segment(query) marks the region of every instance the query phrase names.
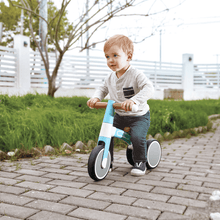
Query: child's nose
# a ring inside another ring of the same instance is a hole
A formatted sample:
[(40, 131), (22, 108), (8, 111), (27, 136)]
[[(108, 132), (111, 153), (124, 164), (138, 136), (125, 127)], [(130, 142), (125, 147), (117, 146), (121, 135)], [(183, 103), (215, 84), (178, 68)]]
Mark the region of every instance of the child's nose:
[(110, 59), (109, 57), (109, 61), (111, 64), (114, 60), (114, 58), (112, 56)]

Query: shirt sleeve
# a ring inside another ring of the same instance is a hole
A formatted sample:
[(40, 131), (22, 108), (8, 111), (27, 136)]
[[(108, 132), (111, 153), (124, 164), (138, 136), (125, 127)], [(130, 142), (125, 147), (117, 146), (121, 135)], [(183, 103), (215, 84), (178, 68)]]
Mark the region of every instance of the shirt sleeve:
[(92, 97), (93, 98), (99, 98), (100, 102), (101, 101), (106, 97), (109, 92), (107, 84), (107, 80), (109, 79), (105, 79), (104, 83), (97, 89)]
[(143, 74), (145, 73), (138, 73), (137, 76), (136, 80), (138, 85), (139, 91), (136, 95), (131, 98), (131, 100), (135, 102), (138, 106), (139, 105), (144, 102), (145, 102), (151, 98), (153, 97), (154, 91), (153, 83)]

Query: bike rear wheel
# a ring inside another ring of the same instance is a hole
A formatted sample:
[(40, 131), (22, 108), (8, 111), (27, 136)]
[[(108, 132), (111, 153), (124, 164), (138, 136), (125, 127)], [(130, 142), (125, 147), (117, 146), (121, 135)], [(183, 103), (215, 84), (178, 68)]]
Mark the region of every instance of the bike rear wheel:
[[(159, 164), (161, 159), (162, 153), (161, 147), (159, 142), (158, 141), (153, 139), (154, 140), (147, 140), (147, 160), (146, 165), (148, 169), (152, 169), (156, 168)], [(133, 154), (133, 150), (132, 148), (128, 146), (126, 152), (127, 159), (130, 165), (134, 166), (134, 163), (132, 155)]]
[(147, 143), (148, 148), (147, 153), (147, 160), (146, 165), (148, 169), (152, 169), (156, 168), (159, 164), (161, 159), (162, 153), (162, 152), (160, 144), (157, 140), (148, 140)]

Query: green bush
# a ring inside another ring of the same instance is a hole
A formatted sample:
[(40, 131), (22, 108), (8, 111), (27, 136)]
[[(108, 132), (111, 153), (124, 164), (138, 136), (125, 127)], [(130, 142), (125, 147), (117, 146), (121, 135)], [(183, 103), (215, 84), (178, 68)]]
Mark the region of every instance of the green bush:
[[(92, 110), (87, 107), (86, 103), (89, 98), (83, 97), (59, 98), (52, 98), (45, 95), (34, 94), (29, 94), (21, 97), (0, 95), (0, 150), (7, 152), (16, 148), (22, 148), (30, 150), (33, 146), (41, 148), (46, 145), (59, 146), (63, 143), (75, 144), (79, 139), (85, 143), (89, 140), (97, 141), (105, 110), (104, 109)], [(220, 113), (220, 100), (205, 100), (188, 102), (184, 101), (169, 101), (149, 100), (151, 115), (151, 124), (148, 133), (154, 136), (157, 132), (163, 135), (166, 131), (171, 132), (182, 130), (200, 126), (206, 126), (208, 122), (208, 115)]]

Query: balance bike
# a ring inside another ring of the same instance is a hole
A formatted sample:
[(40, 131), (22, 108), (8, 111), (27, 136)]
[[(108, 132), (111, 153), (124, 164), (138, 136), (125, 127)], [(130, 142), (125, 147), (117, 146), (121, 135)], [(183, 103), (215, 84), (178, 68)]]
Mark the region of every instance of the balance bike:
[[(113, 137), (121, 139), (127, 143), (128, 145), (126, 152), (127, 160), (133, 167), (134, 163), (132, 156), (133, 147), (131, 142), (129, 133), (126, 132), (113, 126), (114, 113), (114, 109), (121, 109), (121, 103), (116, 103), (110, 99), (108, 102), (97, 102), (94, 108), (106, 108), (104, 117), (99, 136), (97, 145), (92, 151), (89, 157), (88, 162), (88, 172), (90, 177), (94, 180), (98, 181), (104, 179), (107, 175), (109, 171), (111, 163), (111, 155), (109, 151), (111, 139)], [(147, 140), (147, 160), (146, 165), (148, 169), (153, 169), (158, 166), (161, 159), (162, 152), (160, 144), (157, 140)], [(138, 109), (137, 105), (132, 105), (132, 112), (136, 112)]]

